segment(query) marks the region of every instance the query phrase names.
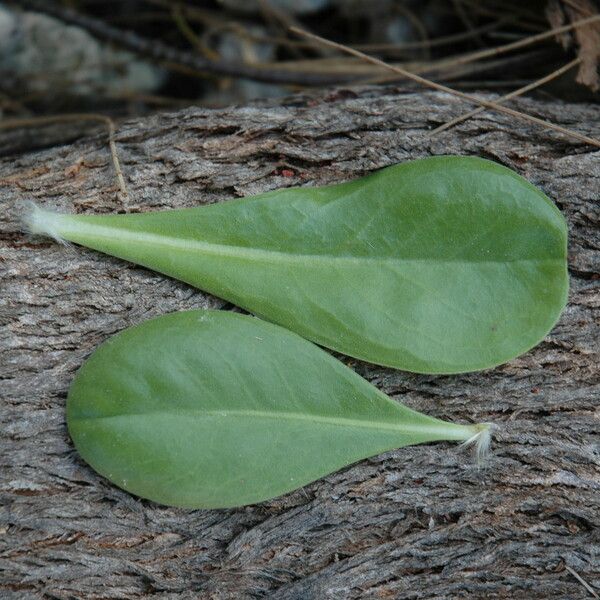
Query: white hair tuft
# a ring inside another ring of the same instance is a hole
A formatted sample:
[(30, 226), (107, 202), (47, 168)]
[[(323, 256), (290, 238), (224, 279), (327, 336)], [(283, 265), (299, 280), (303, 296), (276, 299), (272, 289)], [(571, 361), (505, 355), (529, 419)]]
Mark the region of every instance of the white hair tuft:
[(471, 437), (462, 443), (459, 447), (473, 447), (477, 463), (480, 464), (484, 462), (490, 451), (492, 429), (496, 427), (493, 423), (482, 423), (476, 426), (479, 430)]
[(67, 245), (68, 243), (58, 232), (58, 226), (62, 215), (58, 212), (46, 210), (40, 207), (33, 202), (30, 201), (25, 203), (25, 210), (22, 219), (26, 231), (34, 235), (40, 235), (50, 237), (62, 244)]

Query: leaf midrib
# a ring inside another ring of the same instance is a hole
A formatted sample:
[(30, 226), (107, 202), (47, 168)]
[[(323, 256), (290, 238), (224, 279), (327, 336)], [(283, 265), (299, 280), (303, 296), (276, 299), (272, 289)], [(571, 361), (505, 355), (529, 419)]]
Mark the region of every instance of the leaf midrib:
[(73, 227), (60, 225), (60, 233), (69, 239), (69, 234), (83, 235), (103, 240), (126, 239), (155, 246), (161, 246), (181, 250), (194, 250), (200, 253), (241, 258), (269, 260), (273, 262), (303, 262), (307, 260), (325, 262), (374, 263), (444, 263), (471, 264), (490, 263), (497, 264), (534, 262), (542, 263), (563, 261), (565, 257), (496, 259), (470, 260), (453, 257), (440, 257), (408, 258), (384, 256), (361, 256), (322, 254), (293, 253), (274, 250), (222, 244), (189, 239), (180, 239), (164, 235), (145, 232), (140, 232), (77, 221)]
[(461, 440), (473, 434), (470, 427), (466, 425), (451, 424), (433, 425), (420, 425), (367, 420), (292, 412), (267, 411), (255, 410), (201, 410), (184, 409), (175, 411), (155, 410), (142, 413), (122, 413), (114, 415), (87, 417), (71, 417), (71, 421), (99, 421), (135, 417), (144, 417), (148, 416), (164, 418), (168, 416), (204, 418), (252, 418), (276, 420), (302, 421), (340, 427), (360, 429), (372, 429), (398, 432), (403, 433), (424, 433), (438, 435), (442, 435), (447, 439), (456, 439)]

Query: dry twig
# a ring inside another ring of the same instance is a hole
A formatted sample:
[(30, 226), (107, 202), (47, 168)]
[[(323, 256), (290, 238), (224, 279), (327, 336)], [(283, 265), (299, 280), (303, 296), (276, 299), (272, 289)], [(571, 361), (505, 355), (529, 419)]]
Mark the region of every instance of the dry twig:
[(559, 35), (600, 21), (600, 13), (592, 16), (584, 18), (562, 26), (552, 28), (543, 32), (503, 45), (451, 58), (446, 64), (462, 64), (475, 61), (520, 49)]
[(580, 583), (584, 586), (587, 591), (596, 599), (600, 598), (593, 588), (573, 569), (567, 565), (565, 565), (565, 569)]
[(13, 129), (28, 127), (36, 127), (68, 122), (94, 121), (103, 123), (107, 126), (109, 133), (109, 146), (113, 163), (121, 195), (122, 201), (127, 202), (129, 197), (123, 174), (117, 152), (115, 137), (116, 131), (114, 121), (109, 117), (105, 115), (90, 113), (71, 113), (69, 114), (11, 119), (0, 121), (0, 130)]
[(14, 3), (23, 7), (52, 16), (63, 22), (78, 26), (99, 38), (116, 44), (138, 54), (148, 56), (167, 65), (174, 65), (201, 73), (223, 76), (236, 77), (269, 83), (311, 86), (317, 86), (335, 83), (346, 83), (353, 80), (355, 76), (341, 75), (332, 80), (332, 75), (309, 72), (290, 72), (257, 65), (219, 60), (215, 61), (195, 53), (186, 52), (170, 46), (158, 40), (147, 39), (131, 31), (122, 30), (100, 20), (79, 13), (46, 0), (14, 0)]
[[(581, 59), (577, 58), (562, 67), (553, 71), (544, 77), (530, 83), (499, 98), (496, 102), (499, 104), (529, 92), (555, 79), (579, 64)], [(486, 107), (478, 107), (453, 119), (431, 131), (430, 134), (432, 136), (458, 124), (486, 110)]]

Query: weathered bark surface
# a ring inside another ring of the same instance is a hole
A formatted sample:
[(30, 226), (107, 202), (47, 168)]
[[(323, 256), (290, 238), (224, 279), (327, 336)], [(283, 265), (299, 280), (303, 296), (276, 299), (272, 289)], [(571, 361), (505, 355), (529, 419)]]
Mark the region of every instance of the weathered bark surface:
[[(569, 569), (600, 591), (598, 428), (600, 309), (600, 152), (502, 116), (488, 114), (430, 140), (425, 131), (464, 111), (464, 103), (439, 94), (401, 94), (389, 89), (294, 98), (282, 102), (216, 111), (195, 109), (122, 124), (117, 143), (132, 197), (128, 206), (120, 204), (104, 134), (1, 160), (0, 434), (1, 447), (0, 597), (5, 598), (195, 598), (234, 599), (465, 598), (573, 599), (592, 597)], [(355, 362), (355, 369), (378, 386), (419, 411), (459, 422), (490, 421), (499, 424), (492, 457), (483, 470), (473, 465), (470, 456), (449, 443), (407, 448), (365, 461), (277, 500), (237, 510), (193, 511), (166, 508), (129, 496), (94, 473), (75, 453), (65, 428), (64, 399), (75, 370), (99, 343), (125, 327), (161, 313), (194, 307), (222, 307), (225, 303), (170, 279), (96, 253), (25, 236), (20, 232), (18, 203), (23, 199), (88, 212), (127, 211), (190, 206), (290, 185), (310, 185), (341, 181), (396, 162), (444, 152), (490, 157), (518, 171), (555, 199), (570, 222), (571, 300), (558, 325), (540, 346), (504, 366), (481, 373), (447, 377), (408, 374)], [(597, 137), (600, 133), (599, 107), (520, 101), (521, 109)]]

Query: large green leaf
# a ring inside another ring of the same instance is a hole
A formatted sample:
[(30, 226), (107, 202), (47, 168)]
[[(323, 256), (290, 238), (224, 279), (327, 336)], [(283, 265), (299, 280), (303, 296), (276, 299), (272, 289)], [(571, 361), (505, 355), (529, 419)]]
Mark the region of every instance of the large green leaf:
[(68, 429), (79, 452), (89, 464), (120, 487), (145, 498), (171, 505), (208, 508), (237, 506), (268, 499), (294, 489), (360, 459), (400, 446), (439, 440), (465, 440), (487, 433), (483, 425), (455, 425), (420, 414), (387, 397), (349, 368), (300, 336), (254, 317), (218, 311), (188, 311), (160, 317), (126, 330), (102, 345), (80, 369), (69, 393), (67, 405)]
[(452, 373), (492, 367), (516, 356), (538, 343), (553, 326), (566, 302), (568, 287), (566, 260), (567, 227), (559, 211), (545, 195), (511, 170), (483, 159), (464, 157), (436, 157), (393, 166), (352, 182), (320, 188), (295, 188), (193, 209), (131, 215), (89, 216), (58, 215), (38, 210), (31, 219), (31, 229), (70, 240), (168, 274), (210, 292), (330, 348), (367, 361), (417, 372)]

